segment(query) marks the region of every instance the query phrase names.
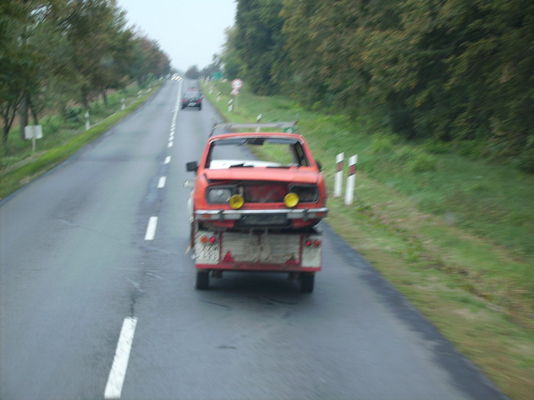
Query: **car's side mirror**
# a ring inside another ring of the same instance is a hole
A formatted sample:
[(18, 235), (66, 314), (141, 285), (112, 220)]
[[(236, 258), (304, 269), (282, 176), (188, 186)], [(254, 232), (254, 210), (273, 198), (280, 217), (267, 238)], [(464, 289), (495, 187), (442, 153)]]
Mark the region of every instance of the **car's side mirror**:
[(196, 172), (198, 169), (198, 165), (196, 161), (194, 161), (186, 163), (186, 170), (189, 172)]
[(316, 160), (316, 163), (318, 167), (319, 171), (322, 171), (322, 163), (320, 161)]

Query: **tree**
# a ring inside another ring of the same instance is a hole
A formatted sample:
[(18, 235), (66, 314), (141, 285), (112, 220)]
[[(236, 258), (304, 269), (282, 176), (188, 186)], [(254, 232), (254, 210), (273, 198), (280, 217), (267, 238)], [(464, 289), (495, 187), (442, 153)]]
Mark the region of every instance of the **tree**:
[(261, 94), (271, 94), (279, 91), (279, 82), (276, 77), (285, 69), (286, 52), (284, 46), (284, 36), (282, 32), (283, 19), (280, 15), (283, 0), (238, 0), (236, 18), (236, 26), (235, 37), (231, 44), (239, 55), (241, 65), (240, 70), (250, 86), (253, 92)]
[(200, 72), (197, 66), (195, 65), (188, 68), (185, 73), (185, 77), (189, 79), (199, 79), (200, 77)]

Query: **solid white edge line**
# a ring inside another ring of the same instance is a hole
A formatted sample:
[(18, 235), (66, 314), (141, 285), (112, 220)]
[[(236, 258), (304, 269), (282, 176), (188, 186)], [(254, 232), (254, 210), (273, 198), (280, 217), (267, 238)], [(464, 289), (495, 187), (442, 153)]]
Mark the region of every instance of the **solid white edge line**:
[(158, 186), (159, 190), (160, 188), (164, 188), (166, 183), (166, 176), (161, 176), (159, 179), (157, 188)]
[(169, 164), (171, 160), (171, 156), (167, 156), (164, 161), (164, 164)]
[(114, 358), (106, 386), (104, 394), (105, 399), (120, 399), (123, 384), (127, 368), (137, 322), (137, 318), (133, 317), (127, 317), (124, 321), (121, 330)]
[(157, 226), (158, 218), (159, 217), (153, 216), (149, 218), (149, 221), (147, 227), (145, 236), (145, 240), (153, 240), (155, 236)]

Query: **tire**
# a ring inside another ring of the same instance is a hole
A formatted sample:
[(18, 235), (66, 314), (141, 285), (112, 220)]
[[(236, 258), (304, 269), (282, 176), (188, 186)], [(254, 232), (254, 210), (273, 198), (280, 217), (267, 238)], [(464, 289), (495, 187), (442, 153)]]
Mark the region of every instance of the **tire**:
[(202, 107), (202, 105), (199, 105), (198, 107), (198, 111), (201, 111)]
[(196, 281), (195, 288), (198, 290), (205, 290), (209, 289), (209, 271), (203, 270), (197, 270), (196, 275)]
[(314, 283), (315, 273), (311, 272), (304, 272), (306, 273), (301, 273), (299, 280), (300, 280), (300, 291), (303, 293), (312, 293), (314, 289)]

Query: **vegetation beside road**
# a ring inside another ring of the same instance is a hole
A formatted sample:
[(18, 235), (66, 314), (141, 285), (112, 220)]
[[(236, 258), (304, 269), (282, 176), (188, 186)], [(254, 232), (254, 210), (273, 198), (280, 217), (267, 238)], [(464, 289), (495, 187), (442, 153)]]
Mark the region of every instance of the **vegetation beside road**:
[[(435, 141), (409, 143), (396, 136), (373, 133), (364, 117), (354, 120), (342, 115), (330, 115), (306, 110), (287, 98), (279, 96), (271, 97), (253, 95), (245, 87), (239, 97), (239, 110), (231, 113), (226, 110), (230, 89), (228, 83), (217, 82), (210, 93), (211, 83), (204, 87), (205, 94), (227, 120), (238, 122), (252, 122), (261, 112), (265, 122), (280, 120), (299, 120), (299, 132), (307, 138), (315, 155), (323, 164), (328, 186), (332, 191), (336, 154), (343, 151), (346, 156), (357, 153), (360, 159), (357, 178), (356, 201), (352, 207), (346, 207), (340, 199), (330, 198), (328, 221), (345, 240), (372, 262), (375, 267), (405, 295), (465, 354), (481, 367), (504, 392), (515, 399), (528, 399), (534, 391), (534, 263), (534, 210), (532, 206), (534, 177), (509, 167), (492, 165), (457, 154), (452, 147)], [(220, 102), (215, 101), (218, 90), (222, 93)]]
[(225, 75), (230, 80), (238, 77), (248, 82), (253, 93), (263, 95), (284, 94), (315, 110), (328, 109), (354, 116), (365, 114), (375, 129), (389, 131), (408, 139), (428, 139), (457, 143), (474, 158), (491, 159), (495, 162), (505, 163), (534, 174), (534, 147), (532, 99), (534, 95), (534, 55), (530, 47), (534, 37), (532, 26), (534, 2), (523, 0), (480, 1), (462, 0), (434, 1), (404, 0), (384, 0), (377, 2), (346, 0), (279, 0), (261, 1), (237, 0), (236, 24), (227, 31), (227, 39), (222, 56)]
[[(0, 200), (44, 173), (66, 159), (88, 143), (98, 137), (119, 121), (134, 111), (148, 99), (160, 85), (159, 83), (153, 87), (138, 93), (137, 88), (122, 91), (109, 96), (108, 107), (97, 101), (91, 105), (92, 119), (99, 121), (86, 131), (83, 127), (83, 118), (79, 118), (78, 113), (73, 114), (72, 118), (65, 118), (59, 115), (49, 116), (43, 119), (44, 138), (37, 141), (37, 152), (31, 155), (31, 141), (23, 141), (19, 135), (10, 136), (10, 153), (0, 155)], [(122, 97), (127, 105), (124, 110), (120, 110)]]

